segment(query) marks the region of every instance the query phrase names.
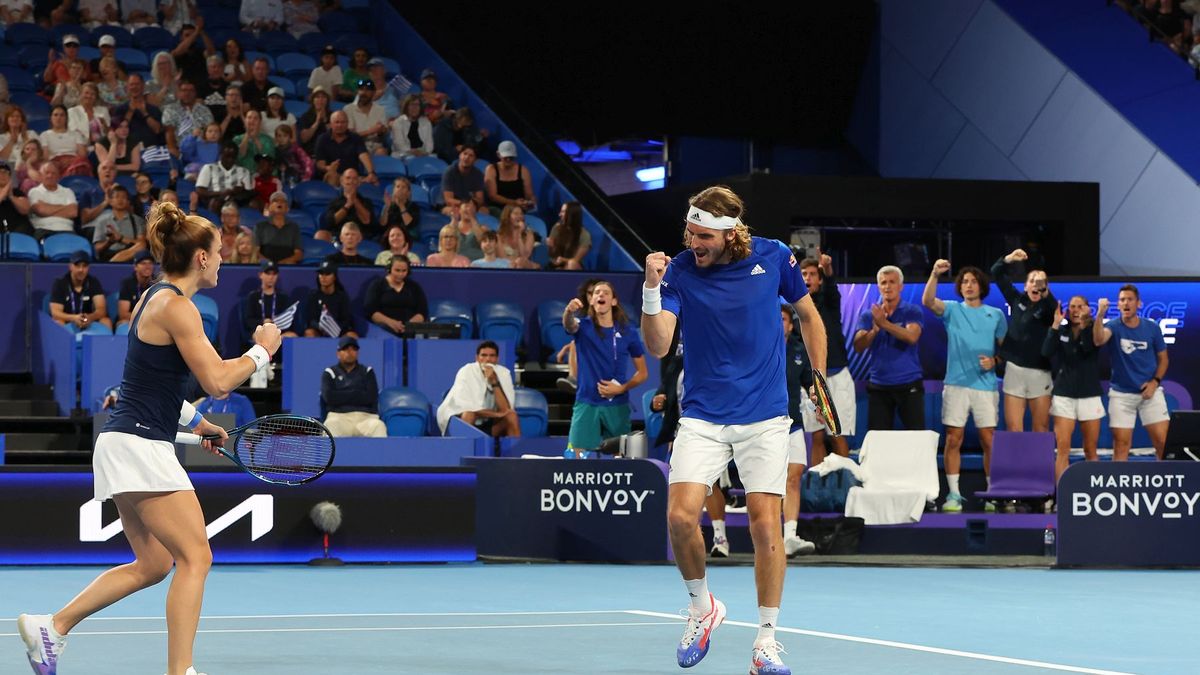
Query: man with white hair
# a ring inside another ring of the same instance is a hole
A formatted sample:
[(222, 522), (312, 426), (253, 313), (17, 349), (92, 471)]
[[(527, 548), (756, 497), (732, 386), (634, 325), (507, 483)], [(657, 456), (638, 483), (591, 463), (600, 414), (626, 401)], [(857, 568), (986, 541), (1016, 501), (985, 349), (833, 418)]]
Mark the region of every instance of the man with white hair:
[(868, 352), (870, 359), (868, 374), (868, 430), (892, 430), (898, 413), (905, 430), (921, 430), (925, 425), (923, 370), (919, 358), (918, 343), (923, 327), (923, 311), (920, 306), (902, 301), (903, 273), (897, 266), (887, 265), (877, 271), (877, 285), (881, 300), (862, 312), (853, 344), (856, 353)]

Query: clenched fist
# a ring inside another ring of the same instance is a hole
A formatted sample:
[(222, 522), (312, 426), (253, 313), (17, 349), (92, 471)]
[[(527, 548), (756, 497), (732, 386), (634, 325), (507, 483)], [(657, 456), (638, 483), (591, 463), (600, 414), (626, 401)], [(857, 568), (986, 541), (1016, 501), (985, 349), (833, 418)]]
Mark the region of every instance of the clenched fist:
[(949, 272), (951, 268), (951, 264), (948, 260), (942, 259), (938, 259), (933, 266), (932, 272), (935, 277), (945, 273)]
[(671, 260), (669, 256), (660, 251), (647, 254), (645, 268), (645, 285), (648, 289), (659, 285)]
[(583, 307), (583, 302), (577, 297), (571, 300), (567, 305), (565, 309), (566, 313), (574, 313), (580, 311)]

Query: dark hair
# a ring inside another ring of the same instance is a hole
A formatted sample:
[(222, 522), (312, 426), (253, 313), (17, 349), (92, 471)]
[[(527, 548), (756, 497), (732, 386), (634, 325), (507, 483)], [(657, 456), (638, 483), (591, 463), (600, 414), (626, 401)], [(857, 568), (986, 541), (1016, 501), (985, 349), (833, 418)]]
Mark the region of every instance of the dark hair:
[(781, 303), (780, 308), (781, 313), (787, 314), (792, 322), (792, 334), (796, 334), (798, 330), (799, 322), (794, 306), (786, 303)]
[(976, 267), (972, 266), (967, 266), (960, 269), (955, 278), (955, 291), (962, 298), (961, 286), (966, 274), (972, 274), (980, 286), (980, 300), (986, 298), (990, 291), (990, 282), (989, 278), (983, 271)]
[(800, 268), (803, 269), (811, 267), (815, 267), (820, 271), (820, 261), (816, 258), (811, 257), (807, 257), (800, 261)]
[[(630, 323), (629, 319), (622, 307), (618, 304), (613, 304), (611, 309), (614, 327), (628, 327)], [(606, 285), (613, 291), (614, 299), (616, 299), (616, 288), (611, 282), (605, 279), (596, 279), (588, 288), (589, 295), (598, 285)], [(603, 337), (603, 329), (598, 322), (597, 317), (588, 302), (588, 312), (589, 316), (593, 321), (594, 328), (597, 334)]]
[(490, 348), (494, 350), (498, 356), (500, 351), (496, 342), (489, 340), (484, 340), (477, 345), (476, 353), (477, 355), (484, 349)]
[(127, 188), (120, 184), (115, 184), (110, 188), (110, 192), (119, 192), (125, 194), (128, 198), (129, 192)]
[(396, 255), (391, 260), (388, 265), (388, 273), (390, 273), (393, 267), (396, 263), (400, 262), (404, 263), (406, 267), (411, 271), (411, 262), (406, 256), (402, 256)]
[(220, 149), (222, 153), (227, 149), (232, 149), (236, 153), (240, 153), (240, 149), (238, 145), (232, 141), (226, 141), (221, 144)]
[(480, 241), (498, 241), (499, 237), (496, 231), (492, 230), (485, 230), (480, 237)]
[(569, 201), (564, 204), (566, 208), (560, 223), (561, 227), (549, 252), (549, 256), (552, 260), (558, 257), (573, 257), (578, 249), (582, 228), (582, 207), (578, 201)]
[(187, 214), (171, 202), (161, 201), (154, 206), (148, 220), (147, 237), (152, 255), (161, 262), (163, 274), (182, 275), (189, 271), (196, 251), (210, 248), (216, 234), (216, 228), (211, 222), (200, 216)]
[(1140, 293), (1138, 289), (1135, 285), (1131, 284), (1126, 284), (1119, 288), (1118, 294), (1125, 291), (1132, 292), (1140, 302)]
[(592, 288), (598, 283), (604, 281), (602, 278), (588, 278), (577, 287), (577, 296), (583, 304), (585, 308), (589, 305)]

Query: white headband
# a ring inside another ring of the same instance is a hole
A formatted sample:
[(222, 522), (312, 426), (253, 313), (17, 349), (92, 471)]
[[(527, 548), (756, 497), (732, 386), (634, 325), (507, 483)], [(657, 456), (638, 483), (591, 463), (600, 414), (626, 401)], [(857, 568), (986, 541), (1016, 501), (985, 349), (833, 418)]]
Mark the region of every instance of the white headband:
[(726, 216), (718, 217), (696, 206), (690, 206), (686, 220), (708, 228), (722, 230), (734, 229), (740, 222), (737, 218)]

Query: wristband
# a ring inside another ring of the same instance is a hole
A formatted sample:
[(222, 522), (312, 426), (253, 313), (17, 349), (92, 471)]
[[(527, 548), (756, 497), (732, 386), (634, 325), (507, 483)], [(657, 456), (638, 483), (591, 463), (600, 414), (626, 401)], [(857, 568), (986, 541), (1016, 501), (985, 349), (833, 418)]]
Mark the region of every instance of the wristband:
[(660, 284), (648, 289), (643, 283), (642, 294), (642, 301), (643, 299), (642, 310), (643, 314), (651, 316), (659, 314), (662, 310)]
[(267, 350), (260, 345), (255, 345), (242, 355), (249, 358), (255, 363), (256, 371), (266, 367), (270, 362), (271, 356)]
[(178, 424), (186, 427), (190, 429), (195, 427), (202, 419), (202, 415), (196, 410), (194, 406), (187, 401), (182, 401)]
[(1161, 377), (1156, 376), (1152, 378), (1157, 384), (1161, 385), (1162, 381)]

